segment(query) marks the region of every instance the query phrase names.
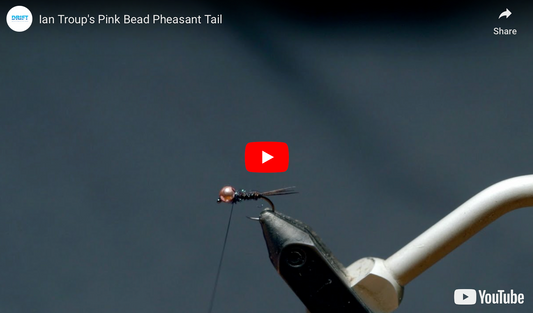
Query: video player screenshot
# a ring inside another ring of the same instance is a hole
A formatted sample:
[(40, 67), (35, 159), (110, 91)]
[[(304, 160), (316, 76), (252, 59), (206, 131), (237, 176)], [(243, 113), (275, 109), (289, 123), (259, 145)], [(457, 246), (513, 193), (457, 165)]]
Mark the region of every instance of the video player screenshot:
[(533, 4), (510, 2), (432, 4), (315, 2), (311, 3), (186, 1), (170, 3), (73, 3), (8, 2), (1, 5), (6, 18), (0, 29), (2, 66), (0, 96), (0, 313), (246, 312), (443, 312), (480, 313), (533, 312)]

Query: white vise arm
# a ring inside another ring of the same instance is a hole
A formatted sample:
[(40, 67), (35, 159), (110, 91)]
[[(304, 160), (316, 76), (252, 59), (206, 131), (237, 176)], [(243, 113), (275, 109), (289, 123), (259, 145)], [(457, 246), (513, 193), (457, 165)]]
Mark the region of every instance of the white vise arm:
[(364, 258), (355, 262), (347, 268), (350, 279), (350, 285), (372, 312), (392, 312), (398, 307), (403, 296), (403, 287), (430, 267), (482, 229), (506, 213), (519, 208), (533, 206), (533, 175), (526, 175), (508, 179), (490, 186), (473, 197), (427, 230), (391, 256), (385, 260), (377, 258)]

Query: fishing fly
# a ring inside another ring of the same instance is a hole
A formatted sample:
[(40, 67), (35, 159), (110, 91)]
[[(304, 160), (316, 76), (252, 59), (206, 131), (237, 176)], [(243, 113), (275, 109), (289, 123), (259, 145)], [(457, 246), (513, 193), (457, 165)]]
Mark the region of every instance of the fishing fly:
[(244, 189), (238, 190), (231, 186), (225, 186), (220, 190), (219, 194), (219, 198), (217, 199), (217, 203), (225, 202), (234, 204), (246, 200), (256, 200), (263, 199), (269, 203), (273, 211), (275, 210), (272, 202), (267, 196), (287, 195), (297, 193), (294, 186), (264, 192), (252, 191), (248, 192)]
[[(234, 204), (247, 200), (257, 200), (262, 199), (268, 202), (272, 211), (275, 211), (273, 202), (267, 197), (282, 195), (287, 195), (297, 193), (294, 186), (264, 192), (252, 191), (247, 191), (243, 189), (238, 190), (231, 186), (225, 186), (220, 190), (218, 200), (217, 198), (217, 203), (230, 203), (232, 204), (223, 244), (221, 255), (218, 266), (217, 272), (209, 306), (208, 313), (212, 312), (220, 273), (226, 245), (230, 227), (233, 211)], [(255, 220), (257, 218), (251, 218)]]

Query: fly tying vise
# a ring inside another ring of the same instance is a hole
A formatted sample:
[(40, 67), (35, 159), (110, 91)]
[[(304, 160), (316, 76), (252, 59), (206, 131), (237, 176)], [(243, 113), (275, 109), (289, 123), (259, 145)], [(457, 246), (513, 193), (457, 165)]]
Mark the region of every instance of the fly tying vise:
[[(218, 200), (217, 198), (217, 203), (231, 203), (232, 205), (224, 239), (220, 260), (216, 274), (214, 286), (209, 304), (208, 313), (211, 313), (213, 308), (217, 287), (222, 265), (222, 262), (228, 237), (230, 227), (234, 204), (246, 200), (256, 200), (263, 199), (269, 203), (273, 213), (275, 211), (273, 203), (267, 196), (287, 195), (297, 193), (294, 186), (263, 192), (251, 191), (249, 192), (243, 189), (237, 190), (231, 186), (225, 186), (220, 190)], [(259, 221), (259, 218), (248, 218)]]

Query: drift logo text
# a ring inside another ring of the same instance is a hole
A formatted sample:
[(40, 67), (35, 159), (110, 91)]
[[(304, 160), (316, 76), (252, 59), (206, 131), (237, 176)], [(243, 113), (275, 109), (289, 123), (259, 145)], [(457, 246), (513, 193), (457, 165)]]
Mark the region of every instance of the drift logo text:
[(27, 30), (31, 26), (33, 19), (32, 15), (29, 9), (23, 6), (15, 6), (8, 11), (6, 18), (6, 23), (13, 31), (18, 32), (23, 32)]

